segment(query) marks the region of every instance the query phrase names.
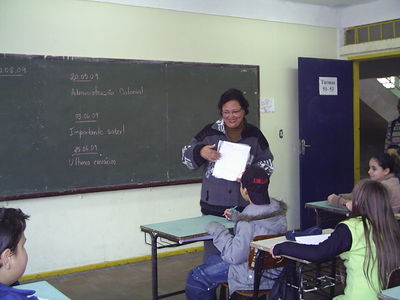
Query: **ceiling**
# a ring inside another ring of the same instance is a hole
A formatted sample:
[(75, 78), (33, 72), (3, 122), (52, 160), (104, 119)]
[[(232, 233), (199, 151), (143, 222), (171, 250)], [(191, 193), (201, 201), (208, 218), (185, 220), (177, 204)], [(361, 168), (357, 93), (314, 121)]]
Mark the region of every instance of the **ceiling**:
[(285, 1), (300, 3), (318, 5), (334, 7), (338, 7), (351, 6), (359, 4), (361, 4), (373, 2), (378, 0), (287, 0)]

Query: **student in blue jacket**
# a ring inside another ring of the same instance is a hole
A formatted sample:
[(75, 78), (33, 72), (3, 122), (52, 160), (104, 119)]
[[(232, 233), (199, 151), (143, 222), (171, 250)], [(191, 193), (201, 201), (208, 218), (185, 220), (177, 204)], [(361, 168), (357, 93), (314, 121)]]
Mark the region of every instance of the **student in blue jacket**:
[(27, 264), (28, 258), (26, 250), (24, 246), (26, 239), (24, 233), (26, 224), (25, 220), (29, 218), (29, 216), (23, 213), (20, 209), (8, 208), (0, 208), (0, 299), (5, 300), (39, 300), (36, 296), (32, 295), (36, 292), (32, 290), (26, 290), (16, 289), (10, 286), (14, 283), (23, 275)]

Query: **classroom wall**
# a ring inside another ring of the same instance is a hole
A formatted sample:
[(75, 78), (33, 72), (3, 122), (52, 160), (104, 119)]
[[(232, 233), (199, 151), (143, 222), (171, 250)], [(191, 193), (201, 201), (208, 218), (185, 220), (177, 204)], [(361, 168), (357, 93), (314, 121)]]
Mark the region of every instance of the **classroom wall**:
[[(289, 204), (288, 220), (291, 228), (299, 227), (299, 197), (297, 77), (297, 57), (337, 58), (337, 32), (335, 28), (292, 24), (218, 16), (77, 0), (1, 0), (0, 5), (0, 53), (10, 53), (159, 60), (260, 65), (260, 98), (274, 98), (276, 112), (261, 114), (261, 129), (269, 141), (275, 157), (275, 172), (271, 180), (270, 195), (285, 201)], [(181, 185), (73, 195), (2, 202), (6, 207), (19, 207), (31, 216), (26, 232), (30, 260), (25, 275), (149, 255), (150, 247), (144, 244), (144, 236), (139, 229), (139, 225), (200, 215), (199, 202), (200, 184)], [(283, 128), (284, 137), (280, 139), (278, 134)], [(194, 135), (201, 128), (193, 128)]]
[[(192, 12), (226, 16), (283, 22), (287, 23), (313, 25), (319, 26), (336, 27), (338, 24), (337, 12), (338, 8), (334, 6), (309, 4), (305, 1), (304, 3), (288, 0), (251, 0), (250, 4), (248, 0), (218, 0), (218, 3), (214, 0), (161, 0), (89, 0), (93, 1), (115, 3), (146, 7), (159, 8), (187, 12)], [(389, 0), (379, 0), (383, 2)]]

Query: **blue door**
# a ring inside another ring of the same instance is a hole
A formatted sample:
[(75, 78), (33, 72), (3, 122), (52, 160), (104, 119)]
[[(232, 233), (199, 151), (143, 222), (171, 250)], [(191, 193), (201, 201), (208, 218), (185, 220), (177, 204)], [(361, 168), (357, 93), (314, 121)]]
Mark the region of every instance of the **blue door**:
[[(353, 127), (353, 81), (352, 62), (341, 60), (306, 58), (298, 58), (299, 107), (300, 168), (300, 196), (301, 228), (304, 229), (315, 225), (315, 214), (313, 210), (303, 208), (306, 202), (326, 200), (331, 193), (350, 193), (354, 184), (354, 162)], [(337, 217), (332, 223), (325, 223), (325, 227), (332, 226), (338, 219)]]

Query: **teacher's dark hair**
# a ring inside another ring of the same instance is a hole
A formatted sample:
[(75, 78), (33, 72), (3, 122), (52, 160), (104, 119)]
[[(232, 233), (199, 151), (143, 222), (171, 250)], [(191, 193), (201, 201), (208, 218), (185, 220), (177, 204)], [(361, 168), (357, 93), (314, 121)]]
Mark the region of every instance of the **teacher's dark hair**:
[(249, 104), (248, 102), (241, 91), (237, 89), (231, 88), (224, 92), (221, 96), (218, 105), (219, 111), (220, 109), (220, 113), (222, 116), (222, 106), (227, 102), (234, 100), (238, 101), (241, 107), (245, 112), (246, 116), (249, 112), (249, 108), (248, 110)]

